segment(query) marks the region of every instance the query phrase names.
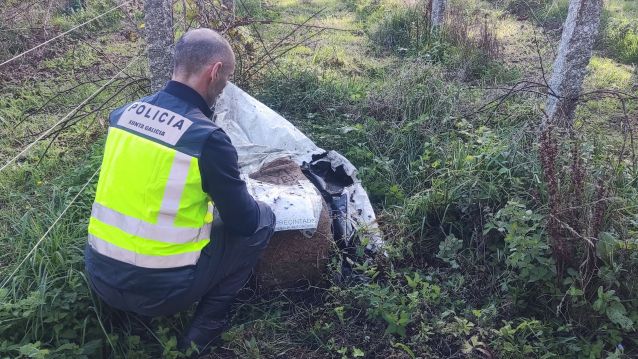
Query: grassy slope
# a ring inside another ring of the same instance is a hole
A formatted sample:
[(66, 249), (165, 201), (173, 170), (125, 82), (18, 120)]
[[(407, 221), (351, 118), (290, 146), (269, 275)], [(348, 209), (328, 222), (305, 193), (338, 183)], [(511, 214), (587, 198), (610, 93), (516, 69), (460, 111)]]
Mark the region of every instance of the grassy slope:
[[(439, 60), (436, 46), (428, 47), (416, 57), (432, 56), (434, 63), (402, 56), (400, 51), (375, 51), (366, 37), (380, 17), (366, 17), (365, 8), (355, 12), (357, 2), (330, 0), (298, 1), (275, 1), (270, 9), (285, 20), (299, 22), (326, 6), (314, 23), (359, 31), (353, 33), (326, 31), (317, 40), (288, 54), (279, 64), (286, 77), (274, 69), (254, 85), (254, 94), (306, 131), (322, 147), (340, 150), (359, 166), (363, 180), (380, 211), (391, 257), (359, 266), (358, 271), (378, 279), (368, 284), (332, 285), (328, 288), (255, 297), (244, 294), (223, 347), (213, 357), (463, 357), (489, 352), (504, 358), (549, 354), (614, 352), (615, 343), (597, 331), (588, 335), (586, 330), (553, 322), (553, 308), (544, 309), (542, 303), (526, 303), (519, 278), (489, 262), (474, 262), (472, 254), (482, 234), (482, 221), (491, 221), (495, 211), (514, 198), (532, 207), (529, 212), (513, 206), (503, 217), (524, 218), (518, 225), (541, 224), (543, 209), (536, 195), (538, 171), (530, 133), (538, 116), (534, 109), (542, 100), (510, 100), (502, 112), (468, 121), (460, 115), (492, 94), (478, 87), (538, 73), (530, 70), (533, 53), (514, 60), (505, 55), (506, 70), (489, 66), (467, 80), (457, 78), (457, 73), (468, 68), (450, 48)], [(135, 319), (102, 307), (88, 292), (82, 272), (82, 249), (92, 193), (90, 189), (61, 221), (32, 260), (28, 261), (0, 297), (0, 356), (33, 355), (65, 357), (111, 355), (126, 357), (175, 357), (175, 338), (188, 316), (158, 319), (148, 329)], [(90, 121), (104, 119), (104, 112), (79, 125), (55, 145), (38, 168), (36, 155), (0, 177), (0, 250), (0, 274), (6, 276), (95, 170), (100, 157), (99, 137), (102, 129)], [(54, 89), (74, 80), (65, 74), (90, 70), (94, 51), (86, 48), (78, 59), (50, 60), (63, 79), (50, 79), (41, 85), (18, 83), (3, 88), (1, 114), (10, 124)], [(4, 159), (25, 143), (13, 139), (52, 122), (92, 90), (94, 86), (76, 92), (18, 129), (2, 124), (0, 159)], [(632, 87), (629, 69), (605, 58), (595, 58), (586, 86), (593, 89), (611, 83), (624, 89)], [(520, 55), (521, 43), (528, 44), (530, 24), (507, 16), (499, 23), (505, 54)], [(142, 44), (106, 36), (107, 41), (95, 43), (119, 62), (125, 48)], [(268, 42), (281, 36), (281, 26), (261, 30)], [(485, 4), (473, 2), (467, 7), (493, 13)], [(608, 104), (601, 103), (586, 110), (589, 117)], [(113, 74), (107, 63), (98, 64), (105, 75)], [(459, 241), (471, 244), (465, 251), (458, 252)], [(386, 6), (388, 13), (404, 2)], [(510, 75), (509, 66), (520, 68)]]

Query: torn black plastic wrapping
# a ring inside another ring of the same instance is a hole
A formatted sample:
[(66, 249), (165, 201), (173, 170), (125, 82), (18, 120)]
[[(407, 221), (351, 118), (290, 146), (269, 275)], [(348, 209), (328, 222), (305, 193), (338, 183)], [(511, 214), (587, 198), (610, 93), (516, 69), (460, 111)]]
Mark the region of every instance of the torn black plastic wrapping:
[(301, 168), (305, 176), (313, 183), (320, 193), (323, 198), (330, 208), (330, 216), (332, 220), (332, 227), (334, 240), (344, 257), (342, 263), (342, 278), (349, 278), (352, 274), (352, 264), (356, 256), (356, 247), (357, 231), (354, 225), (348, 219), (348, 213), (349, 199), (348, 192), (343, 190), (348, 187), (354, 184), (353, 179), (345, 171), (341, 165), (333, 169), (331, 162), (326, 158), (327, 152), (325, 154), (314, 156), (311, 163), (304, 162)]

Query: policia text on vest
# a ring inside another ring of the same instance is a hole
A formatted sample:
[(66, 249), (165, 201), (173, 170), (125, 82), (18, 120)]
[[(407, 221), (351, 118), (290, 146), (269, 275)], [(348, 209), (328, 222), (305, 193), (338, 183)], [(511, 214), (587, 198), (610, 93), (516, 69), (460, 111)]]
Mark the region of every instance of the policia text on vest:
[(169, 110), (143, 102), (135, 102), (126, 109), (118, 121), (119, 126), (130, 129), (145, 135), (159, 140), (174, 146), (186, 131), (192, 125), (192, 121), (184, 117)]

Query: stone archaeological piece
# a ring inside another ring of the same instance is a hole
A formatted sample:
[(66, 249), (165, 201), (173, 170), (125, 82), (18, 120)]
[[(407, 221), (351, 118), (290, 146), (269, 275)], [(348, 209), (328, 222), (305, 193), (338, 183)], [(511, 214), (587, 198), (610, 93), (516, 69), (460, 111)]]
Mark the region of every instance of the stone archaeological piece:
[[(268, 246), (256, 270), (256, 283), (258, 291), (267, 291), (275, 289), (292, 288), (299, 285), (315, 285), (320, 284), (334, 246), (331, 224), (328, 206), (324, 202), (317, 228), (313, 233), (305, 233), (299, 230), (280, 231), (275, 233)], [(279, 185), (292, 185), (306, 178), (299, 167), (294, 161), (287, 159), (278, 159), (265, 165), (257, 173), (251, 174), (249, 178)]]
[(145, 33), (147, 44), (147, 53), (150, 71), (151, 87), (153, 92), (160, 90), (171, 77), (172, 71), (172, 62), (174, 47), (173, 22), (172, 0), (145, 0), (144, 5), (144, 13)]
[(563, 127), (571, 127), (577, 102), (586, 73), (586, 69), (591, 57), (593, 46), (599, 30), (602, 5), (602, 0), (570, 0), (568, 16), (564, 24), (559, 50), (553, 66), (552, 76), (549, 82), (550, 90), (546, 107), (546, 116), (543, 121), (542, 128), (550, 124)]

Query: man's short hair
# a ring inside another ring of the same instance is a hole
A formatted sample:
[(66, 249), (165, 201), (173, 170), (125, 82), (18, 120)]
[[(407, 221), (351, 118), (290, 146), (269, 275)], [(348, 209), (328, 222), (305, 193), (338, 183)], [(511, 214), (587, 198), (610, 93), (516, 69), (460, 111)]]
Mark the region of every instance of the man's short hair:
[(214, 62), (221, 62), (225, 64), (233, 60), (234, 56), (230, 44), (217, 32), (213, 30), (205, 28), (202, 28), (189, 31), (182, 36), (175, 45), (174, 58), (174, 72), (184, 74), (192, 74), (197, 73), (207, 66)]

